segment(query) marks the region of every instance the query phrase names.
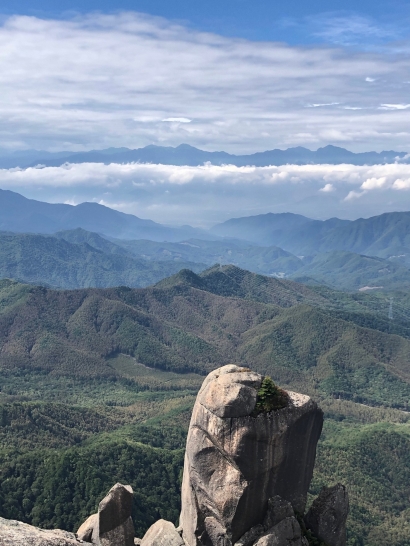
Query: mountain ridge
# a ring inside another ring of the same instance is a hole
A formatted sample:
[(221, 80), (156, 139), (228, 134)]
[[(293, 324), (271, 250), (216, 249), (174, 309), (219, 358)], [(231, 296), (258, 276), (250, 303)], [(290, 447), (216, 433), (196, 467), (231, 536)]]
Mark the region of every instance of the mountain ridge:
[(329, 145), (319, 148), (314, 151), (301, 146), (285, 149), (273, 149), (251, 154), (239, 155), (232, 154), (222, 151), (206, 151), (184, 143), (175, 147), (167, 146), (160, 146), (152, 144), (138, 149), (118, 148), (112, 148), (79, 152), (45, 152), (28, 150), (24, 156), (24, 151), (0, 157), (0, 168), (25, 168), (38, 165), (51, 166), (60, 166), (66, 163), (127, 163), (134, 162), (197, 166), (206, 162), (210, 162), (215, 165), (230, 164), (241, 166), (253, 165), (257, 166), (282, 165), (289, 163), (301, 165), (315, 163), (369, 165), (391, 163), (404, 159), (407, 152), (388, 151), (376, 152), (372, 151), (355, 153), (340, 147)]

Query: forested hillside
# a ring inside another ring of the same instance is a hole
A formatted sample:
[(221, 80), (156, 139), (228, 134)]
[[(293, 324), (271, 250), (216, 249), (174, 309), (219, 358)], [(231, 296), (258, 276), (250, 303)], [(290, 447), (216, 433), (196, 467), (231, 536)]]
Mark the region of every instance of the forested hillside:
[(185, 437), (194, 398), (206, 372), (232, 360), (269, 375), (281, 386), (312, 394), (325, 409), (326, 419), (311, 493), (316, 495), (322, 484), (340, 480), (348, 485), (352, 501), (348, 546), (405, 545), (408, 535), (408, 454), (410, 450), (408, 403), (410, 392), (410, 332), (409, 328), (410, 300), (404, 292), (394, 320), (388, 318), (390, 299), (382, 294), (346, 293), (256, 275), (231, 266), (212, 268), (199, 275), (185, 270), (153, 287), (142, 289), (120, 288), (59, 291), (2, 280), (0, 290), (0, 370), (2, 379), (0, 397), (0, 515), (48, 527), (75, 529), (116, 481), (130, 483), (137, 492), (133, 519), (140, 536), (155, 518), (164, 517), (176, 522), (179, 510), (180, 482)]
[(125, 285), (133, 287), (143, 287), (154, 283), (167, 276), (177, 272), (183, 267), (189, 267), (197, 272), (203, 270), (206, 266), (200, 263), (184, 262), (159, 262), (129, 255), (126, 251), (95, 234), (87, 232), (88, 240), (84, 238), (79, 242), (70, 242), (60, 236), (55, 237), (33, 234), (19, 234), (0, 232), (0, 278), (12, 278), (25, 282), (45, 285), (56, 288), (103, 287)]

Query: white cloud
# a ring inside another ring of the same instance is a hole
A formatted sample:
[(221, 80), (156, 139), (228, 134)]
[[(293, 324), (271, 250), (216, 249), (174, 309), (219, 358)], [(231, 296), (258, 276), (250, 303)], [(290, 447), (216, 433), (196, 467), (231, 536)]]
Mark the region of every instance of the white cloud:
[[(0, 27), (0, 147), (59, 149), (84, 149), (117, 146), (139, 147), (151, 143), (175, 145), (185, 142), (201, 147), (246, 153), (259, 150), (308, 144), (313, 147), (334, 143), (345, 143), (356, 149), (410, 149), (410, 110), (404, 109), (400, 117), (390, 108), (378, 110), (379, 105), (407, 105), (408, 90), (400, 83), (408, 79), (410, 60), (406, 48), (392, 56), (384, 53), (353, 52), (328, 46), (302, 48), (267, 42), (254, 42), (199, 32), (159, 18), (133, 13), (78, 16), (70, 20), (44, 20), (34, 17), (16, 16), (5, 19)], [(350, 32), (378, 33), (362, 21), (349, 21)], [(368, 86), (363, 74), (370, 74), (379, 81), (377, 86)], [(338, 35), (344, 21), (332, 26), (333, 35)], [(357, 111), (344, 109), (352, 103)]]
[(56, 202), (80, 203), (87, 200), (102, 203), (117, 209), (164, 223), (190, 223), (196, 225), (209, 225), (230, 217), (271, 212), (296, 212), (313, 217), (325, 217), (335, 216), (353, 218), (360, 216), (379, 214), (388, 210), (410, 210), (410, 165), (401, 163), (390, 165), (358, 166), (346, 164), (338, 165), (292, 165), (261, 167), (250, 166), (242, 167), (231, 165), (216, 166), (209, 164), (195, 167), (152, 164), (89, 164), (69, 164), (59, 167), (0, 170), (0, 187), (20, 192), (31, 198)]
[(410, 108), (410, 104), (381, 104), (382, 105), (378, 108), (380, 109), (385, 110), (406, 110)]
[(365, 17), (356, 15), (342, 16), (327, 13), (310, 19), (311, 23), (316, 24), (318, 29), (315, 34), (319, 37), (323, 38), (328, 41), (346, 46), (370, 43), (374, 46), (375, 43), (398, 38), (398, 31), (397, 27), (393, 28), (379, 26), (377, 22)]
[(191, 123), (192, 120), (188, 118), (180, 117), (169, 117), (171, 118), (166, 118), (161, 121), (166, 122), (172, 122), (187, 123)]
[(371, 83), (376, 81), (376, 79), (370, 77), (366, 77), (365, 80), (367, 82)]
[(329, 103), (320, 103), (308, 104), (307, 107), (312, 108), (322, 107), (329, 106), (339, 105), (339, 103), (337, 102), (333, 102)]
[(319, 191), (327, 193), (335, 191), (333, 184), (327, 183), (324, 187), (320, 188), (320, 190)]
[(350, 201), (361, 197), (365, 194), (364, 190), (363, 192), (359, 192), (352, 190), (351, 190), (345, 198), (344, 201)]

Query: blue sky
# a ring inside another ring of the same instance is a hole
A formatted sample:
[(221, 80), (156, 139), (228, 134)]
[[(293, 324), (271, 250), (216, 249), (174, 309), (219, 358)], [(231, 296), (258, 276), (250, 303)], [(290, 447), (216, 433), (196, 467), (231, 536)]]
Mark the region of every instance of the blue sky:
[(249, 153), (261, 150), (303, 145), (313, 149), (328, 144), (343, 146), (355, 151), (392, 149), (410, 151), (410, 2), (401, 0), (385, 2), (358, 1), (290, 0), (283, 2), (263, 0), (182, 0), (54, 1), (3, 0), (0, 9), (0, 152), (31, 148), (51, 150), (81, 150), (114, 146), (138, 147), (150, 144), (177, 145), (183, 142), (210, 150), (221, 149), (235, 153)]
[[(174, 147), (184, 142), (206, 150), (225, 150), (232, 153), (251, 153), (267, 149), (303, 146), (313, 149), (330, 144), (356, 151), (410, 150), (410, 2), (397, 0), (387, 2), (320, 1), (212, 0), (207, 2), (154, 0), (103, 2), (88, 0), (66, 2), (3, 0), (0, 9), (0, 154), (27, 149), (78, 151), (114, 147), (136, 148), (152, 144)], [(368, 170), (349, 166), (339, 170), (326, 166), (278, 172), (256, 169), (248, 171), (172, 168), (110, 167), (88, 165), (46, 169), (39, 168), (0, 172), (0, 185), (43, 200), (76, 203), (86, 200), (96, 201), (137, 215), (171, 223), (188, 222), (207, 225), (227, 218), (257, 213), (293, 211), (321, 218), (335, 215), (348, 218), (410, 208), (410, 167), (401, 165), (387, 172), (383, 167)]]
[[(107, 13), (118, 11), (138, 11), (182, 22), (195, 28), (228, 36), (233, 36), (256, 40), (278, 40), (293, 44), (305, 44), (331, 41), (332, 21), (356, 20), (355, 28), (346, 29), (346, 35), (350, 34), (354, 43), (364, 45), (374, 42), (378, 43), (402, 38), (408, 26), (410, 15), (409, 1), (400, 0), (390, 0), (386, 2), (366, 0), (346, 0), (342, 1), (328, 0), (288, 0), (284, 2), (261, 0), (206, 0), (201, 2), (193, 0), (118, 0), (114, 2), (97, 0), (45, 0), (41, 1), (25, 0), (2, 0), (0, 11), (4, 14), (27, 14), (42, 17), (65, 17), (77, 13), (96, 11)], [(329, 34), (322, 35), (320, 26), (324, 27), (328, 26)], [(341, 29), (333, 27), (337, 41)], [(315, 25), (315, 19), (321, 23)]]

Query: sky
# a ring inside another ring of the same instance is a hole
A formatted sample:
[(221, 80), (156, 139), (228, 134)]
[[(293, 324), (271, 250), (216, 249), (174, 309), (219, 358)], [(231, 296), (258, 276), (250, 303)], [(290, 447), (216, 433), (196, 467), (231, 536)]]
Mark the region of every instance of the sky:
[[(207, 150), (223, 150), (233, 153), (251, 153), (268, 149), (304, 146), (314, 149), (331, 143), (354, 151), (383, 150), (410, 151), (410, 3), (401, 0), (379, 1), (327, 1), (209, 0), (201, 2), (149, 0), (19, 1), (1, 0), (0, 19), (0, 154), (27, 149), (79, 151), (123, 146), (135, 148), (151, 144), (174, 146), (185, 143)], [(70, 167), (71, 179), (64, 170), (0, 171), (0, 187), (18, 190), (29, 197), (76, 203), (88, 199), (157, 220), (204, 224), (250, 213), (291, 210), (315, 217), (334, 215), (351, 218), (410, 208), (407, 168), (402, 165), (394, 181), (391, 174), (350, 168), (337, 182), (326, 182), (327, 169), (296, 174), (282, 173), (282, 183), (272, 182), (267, 200), (266, 179), (279, 173), (256, 170), (246, 173), (230, 170), (211, 174), (198, 168), (192, 177), (181, 168), (168, 171), (157, 166), (151, 180), (135, 165), (126, 172), (118, 166), (109, 172), (102, 167), (96, 183), (92, 166)], [(210, 213), (194, 214), (198, 202), (206, 203)], [(165, 192), (175, 193), (175, 203), (171, 203)], [(143, 191), (143, 184), (149, 184), (157, 190)], [(221, 192), (215, 190), (215, 180), (219, 181)]]

